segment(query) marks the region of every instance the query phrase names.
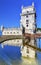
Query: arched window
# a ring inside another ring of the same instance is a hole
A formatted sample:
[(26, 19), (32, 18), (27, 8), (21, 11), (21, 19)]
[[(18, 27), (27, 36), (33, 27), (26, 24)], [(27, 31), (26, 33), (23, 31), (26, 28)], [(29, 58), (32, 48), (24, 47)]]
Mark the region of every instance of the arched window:
[(9, 34), (9, 32), (6, 33)]
[(19, 33), (18, 31), (17, 33)]
[(14, 34), (16, 33), (14, 32), (13, 32)]
[(3, 33), (6, 34), (6, 32)]
[(12, 32), (9, 33), (12, 34)]

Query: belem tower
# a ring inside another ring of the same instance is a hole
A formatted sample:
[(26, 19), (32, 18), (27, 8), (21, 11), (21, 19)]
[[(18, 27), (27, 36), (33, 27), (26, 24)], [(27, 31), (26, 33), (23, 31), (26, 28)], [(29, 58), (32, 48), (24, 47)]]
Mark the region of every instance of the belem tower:
[[(20, 28), (6, 28), (2, 26), (1, 27), (2, 35), (11, 35), (12, 36), (13, 35), (18, 36), (16, 35), (21, 35), (21, 36), (28, 33), (32, 34), (36, 33), (36, 13), (34, 5), (34, 3), (32, 3), (32, 5), (27, 7), (23, 7), (22, 5), (22, 9), (21, 7), (22, 11), (20, 15), (21, 16), (20, 23)], [(22, 56), (24, 57), (28, 57), (28, 56), (32, 58), (35, 58), (36, 52), (33, 48), (26, 46), (28, 45), (23, 45), (23, 39), (12, 39), (14, 40), (5, 41), (3, 45), (13, 45), (11, 46), (15, 45), (14, 46), (18, 45), (21, 46), (21, 51), (20, 51)], [(34, 39), (30, 39), (30, 40), (29, 44), (37, 46), (36, 45), (36, 40)]]

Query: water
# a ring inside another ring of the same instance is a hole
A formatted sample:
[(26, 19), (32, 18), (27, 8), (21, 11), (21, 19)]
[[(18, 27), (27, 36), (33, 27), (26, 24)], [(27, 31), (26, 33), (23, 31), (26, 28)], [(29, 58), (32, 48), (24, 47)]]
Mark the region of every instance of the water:
[[(37, 58), (36, 59), (26, 58), (22, 58), (21, 55), (20, 51), (20, 47), (8, 46), (4, 46), (4, 48), (1, 47), (1, 44), (0, 47), (0, 65), (41, 65), (41, 52), (37, 52)], [(39, 46), (39, 45), (37, 42), (38, 48)], [(39, 43), (41, 43), (41, 39), (40, 42)], [(40, 47), (41, 49), (41, 44)]]

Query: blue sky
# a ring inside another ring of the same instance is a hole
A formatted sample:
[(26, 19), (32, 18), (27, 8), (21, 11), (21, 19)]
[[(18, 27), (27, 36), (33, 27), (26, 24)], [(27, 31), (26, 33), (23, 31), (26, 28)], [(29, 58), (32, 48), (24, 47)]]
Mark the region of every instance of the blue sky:
[(20, 25), (20, 18), (21, 8), (22, 4), (24, 7), (27, 6), (31, 5), (32, 3), (33, 2), (34, 2), (36, 11), (36, 15), (37, 15), (36, 19), (37, 27), (41, 27), (41, 0), (0, 0), (0, 26), (3, 25), (6, 27), (19, 27)]

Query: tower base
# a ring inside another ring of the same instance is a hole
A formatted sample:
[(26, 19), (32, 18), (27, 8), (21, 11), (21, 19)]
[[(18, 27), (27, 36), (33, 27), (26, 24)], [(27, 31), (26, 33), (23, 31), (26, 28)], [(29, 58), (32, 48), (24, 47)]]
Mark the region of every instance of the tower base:
[(21, 46), (21, 54), (24, 58), (25, 57), (35, 58), (36, 53), (34, 49), (30, 47), (28, 47), (25, 45), (26, 46)]

